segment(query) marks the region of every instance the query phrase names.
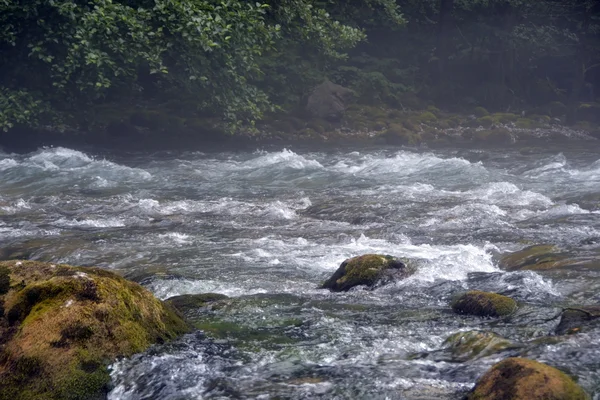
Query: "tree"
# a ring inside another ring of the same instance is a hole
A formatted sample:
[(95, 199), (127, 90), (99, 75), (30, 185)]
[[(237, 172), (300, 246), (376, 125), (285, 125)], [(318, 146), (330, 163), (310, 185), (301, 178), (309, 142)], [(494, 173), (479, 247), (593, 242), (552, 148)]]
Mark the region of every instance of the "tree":
[[(85, 108), (108, 102), (132, 102), (139, 98), (155, 100), (167, 98), (175, 93), (186, 94), (195, 101), (198, 112), (218, 115), (231, 124), (259, 119), (265, 111), (275, 109), (270, 97), (268, 60), (289, 53), (289, 45), (317, 60), (343, 59), (344, 51), (365, 38), (360, 27), (343, 24), (330, 16), (326, 9), (336, 3), (293, 0), (275, 0), (263, 3), (228, 0), (0, 0), (0, 105), (4, 106), (0, 114), (0, 129), (8, 130), (16, 124), (36, 125), (60, 121), (70, 124), (81, 123)], [(383, 4), (391, 8), (392, 0), (364, 0), (369, 5)], [(293, 65), (279, 66), (290, 70)]]

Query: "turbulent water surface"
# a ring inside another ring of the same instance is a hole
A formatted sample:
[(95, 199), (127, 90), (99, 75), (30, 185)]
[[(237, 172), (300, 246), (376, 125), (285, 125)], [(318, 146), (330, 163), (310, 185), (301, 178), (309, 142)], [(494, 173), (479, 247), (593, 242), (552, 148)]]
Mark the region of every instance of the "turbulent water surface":
[[(517, 353), (569, 371), (596, 400), (600, 395), (600, 332), (594, 331), (554, 340), (543, 340), (555, 329), (562, 306), (600, 303), (600, 269), (585, 267), (542, 273), (528, 271), (504, 272), (497, 267), (496, 254), (538, 243), (552, 243), (580, 260), (595, 260), (600, 247), (600, 149), (595, 141), (582, 141), (563, 146), (548, 144), (520, 151), (512, 147), (486, 150), (377, 148), (363, 149), (282, 149), (248, 152), (174, 152), (121, 154), (78, 151), (66, 148), (47, 148), (24, 155), (0, 153), (0, 247), (34, 259), (82, 265), (98, 265), (138, 281), (162, 299), (181, 294), (215, 292), (232, 297), (218, 307), (198, 311), (194, 321), (202, 330), (113, 365), (111, 399), (356, 399), (459, 399), (486, 369), (503, 358)], [(371, 291), (359, 289), (341, 294), (316, 289), (347, 257), (376, 252), (417, 259), (418, 272), (407, 280)], [(466, 289), (478, 289), (508, 294), (520, 302), (519, 310), (509, 318), (495, 320), (456, 316), (448, 305), (453, 295)], [(475, 329), (492, 331), (513, 340), (516, 346), (501, 353), (459, 361), (444, 352), (444, 340), (453, 333)]]

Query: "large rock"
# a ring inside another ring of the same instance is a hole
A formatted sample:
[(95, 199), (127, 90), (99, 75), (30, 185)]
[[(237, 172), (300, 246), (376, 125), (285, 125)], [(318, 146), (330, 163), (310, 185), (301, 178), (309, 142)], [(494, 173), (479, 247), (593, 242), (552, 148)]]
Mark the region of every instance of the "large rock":
[(474, 388), (467, 396), (467, 400), (585, 400), (589, 398), (585, 392), (568, 376), (562, 372), (552, 367), (532, 360), (521, 358), (508, 358), (495, 365), (480, 378)]
[(395, 280), (403, 279), (412, 274), (415, 270), (409, 266), (407, 260), (401, 260), (392, 256), (375, 254), (367, 254), (345, 260), (336, 271), (321, 287), (334, 291), (347, 291), (353, 287), (360, 285), (364, 285), (371, 288), (377, 285), (382, 285)]
[(578, 333), (586, 330), (593, 326), (597, 326), (600, 322), (600, 305), (589, 306), (573, 307), (564, 309), (562, 313), (560, 322), (556, 329), (556, 333), (560, 335)]
[(4, 312), (0, 319), (0, 399), (104, 399), (110, 380), (107, 366), (117, 358), (143, 351), (152, 344), (167, 341), (191, 329), (172, 307), (163, 303), (138, 284), (126, 280), (108, 271), (97, 268), (82, 268), (31, 261), (13, 261), (0, 261), (0, 275), (6, 275), (1, 271), (8, 271), (10, 287), (0, 297)]
[(494, 293), (473, 290), (458, 296), (452, 301), (451, 306), (454, 311), (460, 314), (466, 314), (484, 317), (498, 317), (508, 315), (517, 309), (517, 303), (509, 297)]
[(314, 117), (326, 119), (332, 119), (336, 120), (341, 118), (346, 109), (348, 100), (352, 97), (354, 91), (326, 80), (315, 88), (308, 98), (306, 108), (309, 113)]

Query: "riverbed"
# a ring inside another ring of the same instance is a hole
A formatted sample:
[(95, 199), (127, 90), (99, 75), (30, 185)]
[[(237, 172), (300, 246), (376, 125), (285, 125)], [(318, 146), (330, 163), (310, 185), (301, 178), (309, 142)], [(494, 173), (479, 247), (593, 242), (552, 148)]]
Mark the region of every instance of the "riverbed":
[[(219, 293), (231, 297), (217, 306), (198, 310), (192, 317), (199, 331), (112, 365), (113, 386), (109, 399), (460, 399), (492, 364), (511, 355), (522, 355), (568, 371), (594, 399), (600, 398), (600, 330), (557, 338), (553, 333), (563, 306), (600, 304), (600, 270), (594, 262), (600, 250), (600, 148), (595, 140), (575, 140), (540, 143), (525, 148), (513, 145), (492, 148), (362, 147), (302, 147), (203, 152), (191, 151), (123, 152), (55, 147), (24, 154), (0, 153), (0, 246), (5, 253), (45, 261), (106, 268), (138, 282), (162, 299), (182, 294)], [(409, 258), (418, 266), (416, 273), (405, 280), (373, 290), (357, 288), (343, 294), (317, 288), (346, 258), (367, 253), (380, 253)], [(535, 244), (553, 244), (582, 266), (543, 272), (524, 271), (506, 272), (498, 267), (499, 255)], [(510, 317), (492, 320), (453, 314), (449, 304), (453, 296), (471, 288), (509, 295), (519, 302), (519, 309)], [(458, 331), (487, 330), (509, 339), (515, 346), (489, 355), (459, 360), (444, 351), (446, 339)]]

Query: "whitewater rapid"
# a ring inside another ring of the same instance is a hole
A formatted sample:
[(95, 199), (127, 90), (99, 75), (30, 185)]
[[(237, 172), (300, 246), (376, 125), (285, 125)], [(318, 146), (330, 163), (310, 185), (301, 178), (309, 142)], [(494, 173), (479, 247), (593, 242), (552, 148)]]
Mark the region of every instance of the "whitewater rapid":
[[(550, 274), (525, 271), (507, 273), (498, 268), (497, 255), (533, 244), (554, 244), (573, 257), (596, 257), (600, 245), (600, 154), (589, 145), (575, 149), (549, 146), (525, 153), (510, 147), (499, 149), (428, 149), (420, 148), (280, 149), (211, 153), (196, 152), (112, 153), (48, 147), (29, 154), (0, 153), (0, 247), (34, 259), (111, 269), (141, 283), (162, 300), (175, 295), (215, 292), (234, 298), (224, 310), (201, 316), (206, 330), (113, 365), (111, 399), (334, 398), (458, 398), (496, 358), (491, 357), (464, 364), (414, 358), (415, 353), (439, 350), (445, 338), (456, 331), (483, 328), (485, 321), (457, 319), (447, 310), (452, 294), (472, 288), (506, 293), (546, 317), (567, 304), (597, 304), (600, 277), (596, 271)], [(367, 253), (382, 253), (411, 258), (419, 266), (416, 273), (404, 281), (371, 292), (359, 289), (335, 295), (317, 288), (346, 258)], [(599, 384), (593, 346), (600, 338), (597, 334), (531, 350), (538, 359), (573, 368), (587, 390), (595, 394)], [(525, 311), (512, 322), (498, 323), (493, 329), (515, 340), (530, 341), (551, 331), (551, 322), (535, 325)], [(577, 348), (588, 352), (579, 364), (572, 350)]]

